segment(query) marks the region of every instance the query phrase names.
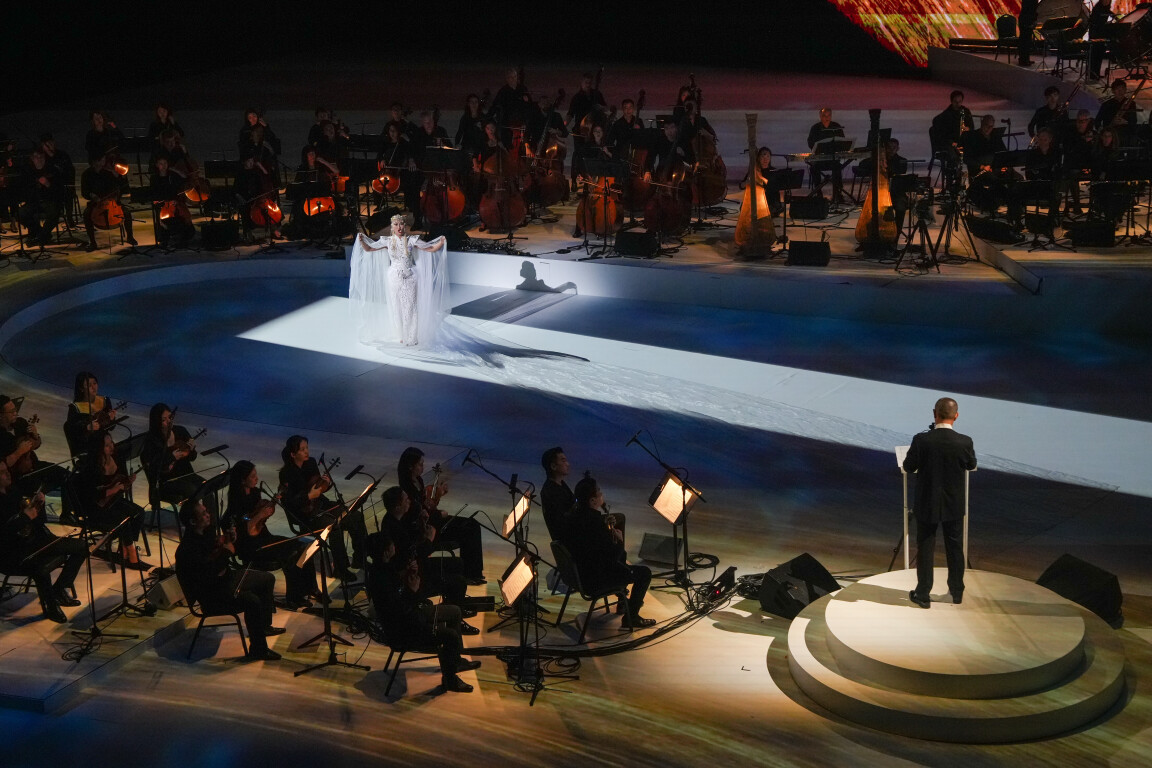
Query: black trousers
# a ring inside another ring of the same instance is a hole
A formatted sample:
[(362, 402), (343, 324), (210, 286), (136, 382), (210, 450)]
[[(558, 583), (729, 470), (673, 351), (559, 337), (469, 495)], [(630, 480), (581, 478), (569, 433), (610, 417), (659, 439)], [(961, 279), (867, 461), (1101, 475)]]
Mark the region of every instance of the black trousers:
[[(637, 565), (631, 565), (621, 562), (618, 566), (614, 565), (609, 573), (593, 575), (586, 587), (592, 591), (599, 591), (610, 586), (620, 585), (621, 587), (632, 585), (628, 597), (628, 603), (631, 614), (636, 617), (642, 606), (652, 578), (652, 572), (647, 566)], [(587, 578), (582, 573), (581, 578)]]
[(112, 500), (103, 507), (94, 506), (88, 512), (84, 521), (91, 530), (99, 532), (105, 532), (113, 529), (123, 521), (127, 519), (117, 532), (118, 539), (121, 544), (126, 546), (138, 540), (145, 523), (146, 511), (123, 496)]
[(460, 548), (461, 573), (466, 579), (483, 578), (484, 567), (483, 550), (481, 538), (482, 528), (474, 519), (447, 515), (442, 515), (433, 523), (438, 530), (437, 542), (442, 545), (458, 544)]
[(935, 538), (938, 526), (942, 531), (948, 570), (948, 586), (950, 593), (963, 593), (965, 564), (963, 548), (963, 532), (964, 518), (930, 523), (916, 517), (917, 569), (917, 579), (916, 594), (925, 597), (929, 596), (933, 587), (934, 573)]
[(257, 570), (232, 571), (226, 584), (226, 590), (201, 598), (200, 602), (205, 611), (226, 613), (243, 612), (245, 626), (248, 632), (251, 649), (259, 651), (267, 648), (267, 641), (264, 633), (272, 624), (272, 615), (274, 610), (273, 591), (275, 580), (272, 574)]
[[(0, 571), (8, 575), (21, 576), (30, 576), (35, 584), (41, 604), (45, 606), (58, 605), (54, 590), (71, 588), (87, 555), (87, 546), (81, 539), (56, 537), (49, 533), (41, 533), (17, 549), (7, 551), (0, 560)], [(54, 585), (51, 579), (51, 571), (61, 568)]]
[[(335, 534), (328, 537), (328, 541), (332, 555), (333, 564), (338, 572), (349, 569), (350, 561), (342, 532), (347, 532), (352, 541), (353, 549), (357, 561), (362, 562), (367, 553), (367, 530), (362, 511), (344, 518)], [(331, 524), (337, 520), (339, 509), (314, 515), (303, 524), (313, 531)], [(323, 497), (317, 499), (317, 507), (321, 509), (329, 509), (334, 505)]]
[[(253, 568), (266, 571), (279, 569), (283, 572), (285, 584), (285, 598), (291, 602), (297, 602), (319, 590), (316, 573), (318, 559), (313, 557), (302, 567), (297, 566), (298, 558), (305, 547), (299, 539), (291, 543), (249, 553), (243, 558), (246, 562), (250, 561)], [(286, 537), (274, 536), (271, 541), (262, 543), (280, 542), (289, 541)]]
[(456, 674), (463, 649), (463, 644), (460, 632), (461, 612), (458, 606), (443, 603), (421, 608), (420, 615), (422, 625), (421, 630), (426, 637), (430, 635), (436, 646), (440, 669), (443, 677), (447, 678)]

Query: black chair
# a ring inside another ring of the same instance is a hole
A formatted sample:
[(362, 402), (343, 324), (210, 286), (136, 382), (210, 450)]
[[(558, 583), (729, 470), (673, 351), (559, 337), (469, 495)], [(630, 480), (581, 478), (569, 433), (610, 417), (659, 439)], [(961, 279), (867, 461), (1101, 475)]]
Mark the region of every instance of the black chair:
[(619, 596), (627, 590), (627, 583), (606, 586), (592, 592), (585, 588), (575, 563), (565, 545), (558, 541), (551, 541), (551, 548), (560, 576), (567, 588), (564, 599), (555, 624), (558, 627), (562, 621), (569, 599), (574, 591), (590, 604), (577, 643), (583, 644), (586, 631), (598, 602), (603, 600), (605, 612), (608, 612), (611, 606), (610, 599), (616, 596), (618, 604), (623, 605), (628, 624), (631, 624), (630, 605)]
[[(177, 571), (177, 577), (179, 582), (191, 615), (199, 619), (198, 624), (194, 633), (186, 658), (190, 659), (200, 633), (208, 619), (227, 617), (231, 619), (240, 635), (242, 648), (246, 657), (248, 653), (248, 648), (240, 618), (240, 612), (214, 611), (209, 611), (203, 608), (188, 589), (184, 578)], [(210, 627), (222, 627), (227, 628), (229, 624), (221, 623), (206, 625)]]
[[(390, 640), (388, 644), (390, 649), (390, 653), (384, 668), (384, 672), (388, 672), (394, 657), (396, 660), (383, 695), (388, 696), (402, 663), (412, 663), (439, 658), (435, 648), (432, 644), (411, 644)], [(405, 659), (405, 655), (411, 652), (426, 654)]]
[(996, 18), (995, 25), (997, 37), (994, 56), (994, 60), (998, 59), (1000, 52), (1004, 50), (1009, 58), (1019, 45), (1019, 38), (1017, 32), (1017, 18), (1009, 14), (1004, 14)]

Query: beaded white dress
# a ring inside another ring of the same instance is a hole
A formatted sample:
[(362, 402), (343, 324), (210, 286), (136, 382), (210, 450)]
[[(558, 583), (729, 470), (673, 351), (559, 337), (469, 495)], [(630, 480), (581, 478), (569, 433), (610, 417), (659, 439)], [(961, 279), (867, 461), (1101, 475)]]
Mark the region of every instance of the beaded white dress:
[(352, 254), (349, 294), (358, 327), (359, 341), (369, 345), (395, 344), (427, 346), (434, 340), (443, 316), (449, 310), (446, 249), (442, 247), (432, 252), (418, 251), (415, 246), (419, 236), (411, 235), (402, 238), (390, 235), (379, 240), (358, 237)]

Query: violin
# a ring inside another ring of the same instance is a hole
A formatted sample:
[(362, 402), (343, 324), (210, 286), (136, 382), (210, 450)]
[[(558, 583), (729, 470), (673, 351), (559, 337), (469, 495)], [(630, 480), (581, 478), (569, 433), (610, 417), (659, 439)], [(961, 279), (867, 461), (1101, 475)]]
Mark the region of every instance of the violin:
[(104, 408), (105, 400), (103, 396), (97, 396), (96, 400), (92, 404), (86, 403), (83, 404), (89, 406), (90, 422), (95, 425), (94, 429), (99, 430), (106, 429), (116, 417), (117, 412), (127, 407), (128, 403), (126, 400), (119, 401), (113, 408), (109, 409)]
[(279, 500), (278, 494), (273, 500), (261, 500), (257, 502), (255, 510), (250, 516), (245, 518), (245, 526), (248, 537), (256, 537), (261, 535), (267, 528), (267, 520), (275, 513), (275, 502)]
[(32, 449), (22, 455), (10, 469), (13, 476), (18, 477), (33, 471), (38, 461), (35, 451), (41, 444), (41, 439), (34, 427), (39, 421), (39, 414), (35, 414), (29, 419), (17, 418), (13, 424), (13, 432), (18, 442), (27, 441), (34, 443)]
[(217, 553), (223, 550), (234, 552), (234, 545), (237, 537), (234, 524), (231, 524), (217, 535), (216, 542), (216, 549)]
[(181, 439), (177, 439), (170, 449), (173, 454), (182, 451), (186, 454), (185, 458), (195, 452), (195, 441), (207, 433), (207, 428), (202, 428), (187, 440)]
[(97, 486), (97, 489), (103, 493), (98, 497), (96, 502), (98, 506), (102, 508), (106, 506), (121, 493), (131, 488), (138, 473), (128, 474), (117, 473), (109, 478), (103, 483)]
[(425, 495), (426, 505), (432, 508), (437, 508), (440, 499), (448, 494), (447, 471), (439, 464), (432, 466), (433, 478), (433, 482), (425, 486)]

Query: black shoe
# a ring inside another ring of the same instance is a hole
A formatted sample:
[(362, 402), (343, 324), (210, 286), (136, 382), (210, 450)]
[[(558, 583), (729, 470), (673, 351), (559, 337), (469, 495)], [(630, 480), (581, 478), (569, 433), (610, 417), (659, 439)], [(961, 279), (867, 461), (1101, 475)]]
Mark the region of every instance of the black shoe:
[(457, 672), (469, 671), (477, 669), (481, 667), (481, 660), (475, 660), (465, 661), (461, 660), (458, 665)]
[(74, 513), (70, 511), (62, 511), (57, 522), (62, 525), (73, 526), (79, 526), (80, 522), (76, 517)]
[(246, 657), (251, 660), (266, 661), (274, 661), (282, 658), (280, 654), (268, 648), (259, 649), (251, 648)]
[(81, 601), (70, 596), (66, 590), (62, 588), (55, 588), (54, 591), (55, 598), (58, 605), (66, 607), (72, 607), (81, 605)]
[(931, 605), (930, 597), (922, 597), (917, 594), (915, 590), (909, 591), (909, 599), (918, 606), (924, 609), (929, 609)]
[(958, 605), (962, 603), (963, 595), (963, 591), (959, 592), (951, 592), (952, 600), (953, 604)]
[(580, 227), (576, 227), (573, 232), (572, 238), (579, 238), (583, 237), (583, 232)]
[(635, 615), (630, 618), (626, 615), (622, 617), (621, 626), (624, 628), (639, 628), (650, 627), (656, 625), (656, 620)]
[(67, 622), (67, 618), (59, 606), (54, 603), (48, 604), (47, 603), (42, 605), (44, 617), (56, 623), (63, 624)]
[(151, 570), (156, 566), (141, 560), (133, 562), (127, 562), (123, 563), (123, 567), (146, 572)]
[(460, 607), (461, 615), (462, 619), (468, 619), (477, 616), (477, 612), (475, 609), (464, 607)]
[(94, 252), (98, 246), (94, 240), (88, 243), (84, 248), (85, 252)]
[(313, 606), (312, 601), (306, 597), (303, 597), (295, 599), (285, 599), (285, 607), (294, 611), (310, 608)]
[(469, 693), (473, 691), (473, 686), (464, 682), (456, 675), (442, 678), (442, 687), (445, 692), (465, 693)]
[(460, 635), (477, 635), (481, 632), (479, 629), (461, 620), (459, 627)]
[(287, 628), (281, 627), (270, 626), (264, 630), (264, 636), (269, 637), (284, 634)]
[(1022, 59), (1017, 62), (1018, 66), (1024, 67), (1033, 65), (1030, 59)]

